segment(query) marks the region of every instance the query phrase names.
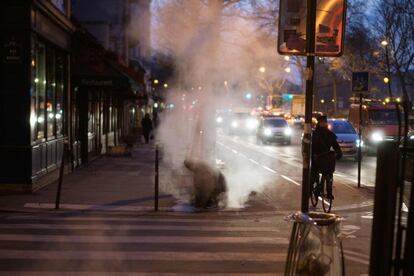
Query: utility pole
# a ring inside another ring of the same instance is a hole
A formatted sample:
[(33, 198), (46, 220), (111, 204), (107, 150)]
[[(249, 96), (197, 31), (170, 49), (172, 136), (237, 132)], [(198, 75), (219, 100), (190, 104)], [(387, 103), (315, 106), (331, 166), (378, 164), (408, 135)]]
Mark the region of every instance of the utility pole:
[(308, 22), (307, 26), (306, 43), (307, 60), (306, 71), (305, 115), (304, 135), (302, 144), (303, 160), (302, 185), (302, 192), (301, 211), (305, 213), (309, 212), (310, 181), (311, 146), (312, 136), (312, 122), (313, 100), (314, 85), (315, 53), (315, 36), (316, 6), (316, 0), (307, 0), (307, 16)]

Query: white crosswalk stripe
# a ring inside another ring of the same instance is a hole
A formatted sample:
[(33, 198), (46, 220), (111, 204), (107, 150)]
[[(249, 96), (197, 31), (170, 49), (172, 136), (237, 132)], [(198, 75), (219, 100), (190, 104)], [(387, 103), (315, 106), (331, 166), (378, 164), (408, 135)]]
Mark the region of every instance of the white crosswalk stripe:
[(233, 214), (211, 215), (201, 214), (170, 215), (158, 216), (154, 215), (114, 214), (84, 214), (73, 212), (60, 214), (49, 214), (15, 215), (6, 217), (0, 220), (0, 275), (174, 275), (282, 275), (286, 258), (288, 238), (279, 231), (275, 222), (270, 219), (255, 220), (251, 218)]

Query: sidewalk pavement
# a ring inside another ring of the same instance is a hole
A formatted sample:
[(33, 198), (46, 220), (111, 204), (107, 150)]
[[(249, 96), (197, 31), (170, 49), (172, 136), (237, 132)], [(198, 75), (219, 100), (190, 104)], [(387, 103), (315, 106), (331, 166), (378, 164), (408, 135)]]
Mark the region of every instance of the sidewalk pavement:
[[(132, 156), (113, 157), (102, 156), (80, 168), (76, 169), (73, 173), (65, 174), (63, 180), (60, 205), (61, 209), (120, 211), (149, 210), (153, 210), (154, 202), (155, 164), (155, 148), (153, 145), (139, 144), (132, 149)], [(11, 210), (48, 209), (54, 209), (57, 187), (57, 181), (31, 194), (0, 195), (0, 210)], [(170, 209), (177, 203), (177, 199), (170, 194), (163, 193), (160, 189), (159, 200), (160, 210), (166, 209)]]

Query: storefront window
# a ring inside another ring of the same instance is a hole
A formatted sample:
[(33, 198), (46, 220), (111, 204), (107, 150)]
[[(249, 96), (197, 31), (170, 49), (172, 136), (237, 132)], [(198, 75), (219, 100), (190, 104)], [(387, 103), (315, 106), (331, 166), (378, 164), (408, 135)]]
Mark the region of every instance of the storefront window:
[(32, 70), (31, 103), (31, 111), (30, 120), (32, 141), (36, 142), (45, 138), (50, 139), (63, 135), (64, 107), (66, 72), (65, 68), (66, 64), (66, 58), (63, 52), (60, 52), (51, 46), (47, 46), (43, 43), (38, 41), (34, 36), (32, 44), (32, 53), (31, 66)]
[(54, 138), (55, 120), (55, 95), (56, 89), (55, 70), (55, 51), (50, 48), (47, 49), (46, 70), (47, 79), (46, 88), (47, 100), (46, 104), (47, 128), (47, 138)]
[(65, 86), (64, 84), (65, 76), (64, 78), (65, 70), (65, 57), (61, 54), (57, 54), (56, 57), (56, 95), (55, 99), (56, 101), (55, 110), (56, 132), (56, 136), (58, 137), (62, 135), (63, 133), (63, 122), (64, 116), (63, 111), (64, 111), (63, 107), (64, 101), (64, 90)]
[(34, 81), (36, 88), (36, 132), (35, 139), (41, 139), (45, 137), (45, 127), (46, 119), (45, 121), (46, 90), (46, 46), (42, 43), (37, 43), (36, 52), (37, 50), (35, 65), (36, 63), (36, 76)]

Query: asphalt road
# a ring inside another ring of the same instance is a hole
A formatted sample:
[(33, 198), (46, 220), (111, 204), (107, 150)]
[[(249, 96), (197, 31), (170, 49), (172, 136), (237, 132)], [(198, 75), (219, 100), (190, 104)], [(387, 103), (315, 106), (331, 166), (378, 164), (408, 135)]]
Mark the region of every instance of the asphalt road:
[[(300, 210), (302, 173), (302, 162), (300, 140), (300, 133), (296, 130), (293, 136), (291, 145), (280, 145), (276, 144), (264, 145), (257, 145), (253, 136), (235, 135), (231, 136), (218, 132), (217, 156), (223, 163), (225, 173), (230, 182), (230, 197), (234, 194), (247, 194), (249, 189), (256, 192), (246, 205), (250, 208), (257, 206), (258, 209), (268, 207), (274, 210), (288, 213)], [(345, 158), (337, 163), (336, 171), (334, 175), (334, 191), (335, 198), (332, 212), (340, 215), (343, 219), (342, 226), (343, 242), (345, 250), (348, 275), (360, 275), (368, 272), (373, 200), (373, 188), (375, 183), (376, 163), (376, 158), (371, 156), (364, 156), (362, 166), (362, 186), (358, 189), (357, 182), (357, 163), (351, 158)], [(359, 261), (357, 265), (352, 263), (355, 259)], [(312, 210), (322, 211), (320, 207)]]
[[(61, 211), (49, 210), (53, 204), (53, 191), (57, 189), (53, 185), (33, 195), (19, 196), (18, 203), (24, 204), (23, 211), (0, 213), (0, 275), (246, 275), (283, 275), (287, 254), (292, 223), (285, 220), (286, 216), (300, 209), (302, 168), (299, 138), (301, 133), (295, 133), (292, 145), (286, 146), (272, 145), (256, 146), (254, 137), (244, 136), (230, 136), (218, 133), (217, 138), (216, 152), (229, 186), (229, 202), (231, 209), (194, 211), (188, 205), (173, 201), (171, 196), (159, 212), (151, 212), (147, 207), (152, 206), (152, 197), (145, 197), (147, 191), (152, 191), (152, 152), (149, 148), (146, 155), (141, 149), (133, 158), (101, 159), (77, 171), (65, 180), (64, 203)], [(334, 179), (334, 190), (335, 198), (333, 211), (342, 217), (341, 226), (346, 268), (346, 275), (366, 275), (368, 271), (373, 201), (373, 181), (375, 173), (375, 158), (364, 158), (363, 188), (358, 189), (355, 182), (356, 164), (351, 160), (340, 161)], [(26, 204), (31, 202), (44, 203), (47, 209), (39, 209), (42, 204)], [(14, 201), (10, 196), (2, 200)], [(30, 206), (38, 206), (33, 211)]]

